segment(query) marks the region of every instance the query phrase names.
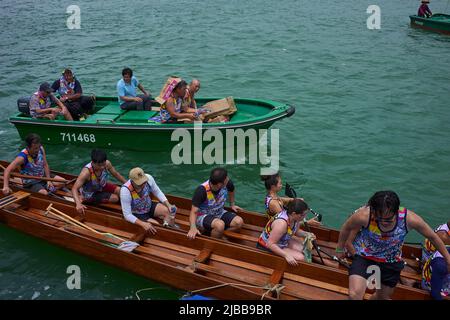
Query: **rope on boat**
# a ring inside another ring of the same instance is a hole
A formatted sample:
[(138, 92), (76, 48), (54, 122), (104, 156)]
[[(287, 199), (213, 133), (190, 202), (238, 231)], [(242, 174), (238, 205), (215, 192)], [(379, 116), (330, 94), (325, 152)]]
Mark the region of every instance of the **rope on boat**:
[(230, 286), (235, 286), (252, 288), (256, 288), (266, 290), (261, 297), (261, 301), (262, 299), (263, 301), (267, 294), (275, 292), (276, 294), (277, 299), (279, 299), (280, 292), (286, 287), (280, 284), (270, 285), (272, 284), (267, 284), (263, 286), (252, 285), (236, 283), (224, 283), (222, 284), (210, 287), (200, 289), (189, 292), (182, 296), (185, 297), (190, 296), (193, 294), (223, 287)]

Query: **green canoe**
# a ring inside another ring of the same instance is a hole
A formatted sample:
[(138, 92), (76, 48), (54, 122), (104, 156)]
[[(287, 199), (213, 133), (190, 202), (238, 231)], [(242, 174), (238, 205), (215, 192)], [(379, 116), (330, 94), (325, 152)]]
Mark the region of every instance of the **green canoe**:
[(411, 15), (410, 18), (411, 22), (411, 26), (415, 28), (420, 28), (426, 30), (445, 34), (450, 35), (450, 15), (444, 14), (435, 14), (429, 18), (425, 18), (415, 15)]
[[(20, 112), (9, 118), (10, 122), (15, 126), (23, 140), (31, 131), (41, 136), (43, 143), (48, 144), (66, 144), (118, 149), (149, 151), (158, 151), (167, 150), (176, 145), (178, 141), (171, 141), (172, 132), (176, 129), (187, 129), (192, 134), (194, 130), (194, 124), (161, 124), (148, 120), (158, 114), (158, 111), (125, 111), (120, 108), (116, 97), (97, 97), (94, 111), (86, 120), (77, 121), (34, 119), (24, 113)], [(218, 129), (222, 131), (229, 129), (267, 129), (275, 122), (285, 117), (289, 117), (295, 113), (295, 108), (289, 105), (269, 100), (263, 100), (234, 98), (237, 110), (228, 123), (202, 123), (202, 129)], [(201, 106), (207, 102), (220, 98), (197, 98), (197, 104)]]

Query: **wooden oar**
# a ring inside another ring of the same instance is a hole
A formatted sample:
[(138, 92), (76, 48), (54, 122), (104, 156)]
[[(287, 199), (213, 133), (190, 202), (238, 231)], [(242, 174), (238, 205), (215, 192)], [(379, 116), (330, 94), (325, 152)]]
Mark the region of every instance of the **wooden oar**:
[[(110, 233), (104, 233), (100, 232), (81, 222), (75, 219), (53, 207), (53, 203), (50, 203), (46, 210), (46, 212), (58, 217), (66, 222), (70, 224), (74, 224), (80, 227), (90, 231), (96, 234), (104, 236), (112, 237), (121, 241), (123, 241), (118, 245), (118, 249), (129, 252), (132, 252), (140, 244), (133, 241), (129, 241)], [(144, 235), (142, 239), (146, 236)]]
[(326, 255), (335, 261), (336, 261), (343, 266), (348, 269), (350, 268), (350, 265), (337, 257), (338, 256), (333, 256), (328, 253), (320, 248), (321, 247), (317, 247), (318, 250)]
[(0, 200), (0, 209), (1, 209), (9, 205), (27, 197), (31, 194), (23, 191), (18, 191), (9, 196), (5, 197)]
[[(297, 195), (295, 190), (287, 183), (286, 182), (285, 191), (285, 195), (290, 198), (297, 198)], [(309, 211), (316, 217), (318, 222), (321, 222), (322, 220), (322, 215), (315, 212), (313, 209), (309, 208)]]
[[(69, 180), (56, 178), (40, 177), (35, 176), (25, 175), (15, 172), (11, 172), (10, 175), (16, 177), (26, 179), (37, 180), (54, 182), (58, 182), (62, 183), (67, 184), (73, 183), (76, 179), (76, 178)], [(0, 163), (0, 168), (4, 170), (5, 172), (6, 168), (2, 165)]]

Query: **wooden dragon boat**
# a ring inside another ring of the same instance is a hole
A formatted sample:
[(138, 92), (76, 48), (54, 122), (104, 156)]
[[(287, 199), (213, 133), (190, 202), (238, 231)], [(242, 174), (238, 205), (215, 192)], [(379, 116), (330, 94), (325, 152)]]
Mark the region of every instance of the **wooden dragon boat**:
[[(148, 235), (139, 226), (132, 224), (113, 214), (105, 214), (105, 209), (89, 207), (84, 215), (80, 215), (72, 204), (47, 197), (18, 190), (12, 195), (0, 197), (0, 221), (13, 228), (101, 261), (162, 283), (193, 293), (199, 293), (221, 299), (316, 299), (336, 300), (347, 299), (348, 291), (348, 276), (346, 271), (331, 267), (302, 262), (296, 267), (291, 266), (282, 258), (247, 246), (201, 236), (189, 242), (181, 231), (158, 227), (156, 235)], [(399, 284), (393, 295), (393, 299), (429, 299), (429, 294), (425, 291)], [(130, 241), (137, 245), (130, 253), (120, 249), (122, 243)]]
[[(243, 217), (245, 224), (239, 233), (226, 231), (225, 235), (228, 241), (220, 240), (202, 236), (198, 237), (203, 239), (206, 238), (218, 242), (230, 244), (230, 242), (237, 246), (243, 246), (252, 251), (259, 252), (263, 252), (255, 248), (256, 242), (259, 235), (267, 220), (265, 216), (259, 213), (244, 210), (238, 214)], [(323, 260), (325, 265), (335, 270), (338, 270), (347, 274), (346, 268), (341, 265), (332, 259), (340, 231), (321, 226), (317, 227), (311, 226), (311, 231), (317, 235), (317, 242), (321, 250), (321, 260), (318, 256), (317, 252), (313, 252), (313, 260), (318, 263), (312, 263), (316, 267), (323, 268), (324, 266), (320, 264)], [(421, 278), (419, 264), (417, 260), (421, 257), (421, 250), (419, 246), (407, 245), (403, 245), (403, 256), (406, 263), (405, 269), (402, 272), (401, 283), (406, 284), (408, 288), (419, 283)], [(186, 241), (185, 234), (189, 227), (188, 217), (190, 211), (191, 203), (190, 199), (175, 196), (167, 195), (169, 201), (178, 207), (176, 222), (181, 228), (177, 231), (171, 231), (181, 233)], [(116, 204), (107, 204), (98, 208), (88, 207), (105, 215), (121, 219), (122, 217), (120, 206)], [(73, 201), (70, 194), (59, 192), (59, 198), (50, 198), (55, 202), (68, 204), (68, 201)], [(54, 172), (68, 180), (74, 180), (76, 176), (59, 172)], [(33, 195), (38, 198), (48, 199), (48, 197), (38, 194)], [(16, 190), (20, 189), (20, 181), (16, 186), (10, 185)], [(429, 295), (426, 291), (413, 288), (419, 290), (425, 295)], [(9, 164), (3, 161), (0, 163), (4, 166)], [(73, 203), (68, 205), (75, 209)], [(164, 228), (157, 228), (159, 229), (164, 230)]]

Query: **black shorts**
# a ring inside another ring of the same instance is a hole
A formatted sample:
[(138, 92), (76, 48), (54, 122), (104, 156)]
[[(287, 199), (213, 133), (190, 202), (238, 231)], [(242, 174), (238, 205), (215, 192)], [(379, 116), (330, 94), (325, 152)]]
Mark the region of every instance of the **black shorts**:
[[(230, 226), (232, 221), (236, 216), (236, 214), (232, 212), (226, 211), (222, 216), (220, 219), (225, 222), (225, 229), (228, 229)], [(214, 219), (217, 219), (217, 217), (212, 215), (207, 215), (203, 220), (203, 224), (202, 226), (207, 233), (209, 234), (212, 229), (211, 225)]]
[(358, 255), (355, 255), (351, 266), (349, 270), (349, 275), (358, 275), (366, 279), (373, 274), (371, 273), (367, 273), (368, 266), (375, 265), (380, 268), (381, 276), (381, 283), (392, 288), (395, 287), (400, 279), (400, 274), (404, 267), (404, 262), (387, 263), (383, 263), (370, 260)]
[(153, 202), (152, 200), (152, 204), (150, 209), (147, 213), (143, 214), (134, 214), (138, 219), (144, 221), (148, 221), (148, 219), (153, 218), (154, 218), (154, 215), (156, 207), (158, 204), (158, 202)]

